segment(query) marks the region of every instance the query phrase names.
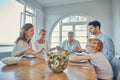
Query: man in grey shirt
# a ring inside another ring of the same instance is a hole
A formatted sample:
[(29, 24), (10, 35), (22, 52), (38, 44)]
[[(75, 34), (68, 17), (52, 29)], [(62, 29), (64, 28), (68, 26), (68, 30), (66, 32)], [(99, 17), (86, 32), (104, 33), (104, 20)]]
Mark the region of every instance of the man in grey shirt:
[(71, 53), (78, 52), (77, 47), (81, 47), (80, 43), (78, 43), (80, 42), (74, 39), (74, 34), (71, 30), (69, 33), (68, 31), (68, 40), (63, 41), (62, 45), (60, 46), (62, 47), (58, 46), (57, 45), (57, 49), (60, 50), (66, 50), (70, 52)]

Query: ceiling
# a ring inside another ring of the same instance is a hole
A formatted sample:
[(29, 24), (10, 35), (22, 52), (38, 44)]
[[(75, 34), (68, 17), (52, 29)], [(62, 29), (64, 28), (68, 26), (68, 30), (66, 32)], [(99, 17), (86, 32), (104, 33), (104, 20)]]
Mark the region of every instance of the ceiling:
[(55, 6), (62, 5), (75, 3), (89, 1), (93, 1), (91, 0), (36, 0), (44, 7)]

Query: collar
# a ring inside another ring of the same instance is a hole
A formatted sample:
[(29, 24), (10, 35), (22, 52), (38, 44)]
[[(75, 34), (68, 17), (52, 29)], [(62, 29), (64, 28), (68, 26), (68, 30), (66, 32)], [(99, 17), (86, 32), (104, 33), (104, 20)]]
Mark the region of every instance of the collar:
[[(75, 41), (73, 38), (72, 45)], [(70, 44), (69, 40), (68, 43)]]
[(99, 38), (104, 34), (102, 32), (96, 37)]

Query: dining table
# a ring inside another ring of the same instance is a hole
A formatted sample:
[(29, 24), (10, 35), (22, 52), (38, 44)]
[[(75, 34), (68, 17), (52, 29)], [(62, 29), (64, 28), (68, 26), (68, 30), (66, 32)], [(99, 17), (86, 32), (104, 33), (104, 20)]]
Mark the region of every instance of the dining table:
[(45, 62), (40, 62), (42, 61), (36, 58), (29, 59), (27, 58), (22, 58), (21, 61), (16, 64), (10, 65), (8, 65), (4, 64), (1, 60), (0, 63), (0, 80), (97, 80), (96, 72), (95, 71), (94, 67), (89, 61), (85, 62), (77, 63), (78, 64), (73, 64), (69, 63), (67, 68), (62, 72), (56, 73), (51, 70), (48, 65), (47, 61)]

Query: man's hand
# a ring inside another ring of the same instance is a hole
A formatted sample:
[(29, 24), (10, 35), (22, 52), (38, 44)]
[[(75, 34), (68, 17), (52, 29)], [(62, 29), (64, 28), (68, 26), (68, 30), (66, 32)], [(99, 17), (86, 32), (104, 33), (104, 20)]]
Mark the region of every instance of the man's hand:
[(76, 45), (75, 50), (80, 53), (82, 52), (85, 52), (85, 49), (83, 49), (78, 46), (77, 47)]
[(72, 61), (76, 61), (76, 56), (74, 55), (69, 55), (69, 60)]
[(56, 46), (56, 49), (60, 51), (62, 51), (62, 48), (60, 46)]
[(82, 51), (82, 49), (78, 46), (76, 46), (75, 48), (75, 52), (76, 51), (81, 53)]

